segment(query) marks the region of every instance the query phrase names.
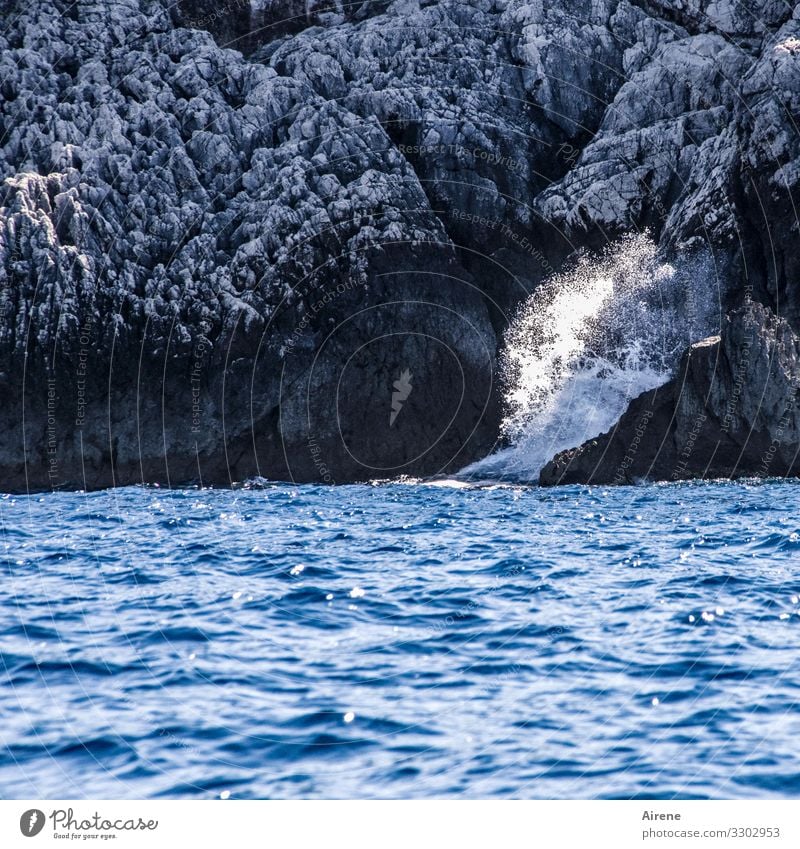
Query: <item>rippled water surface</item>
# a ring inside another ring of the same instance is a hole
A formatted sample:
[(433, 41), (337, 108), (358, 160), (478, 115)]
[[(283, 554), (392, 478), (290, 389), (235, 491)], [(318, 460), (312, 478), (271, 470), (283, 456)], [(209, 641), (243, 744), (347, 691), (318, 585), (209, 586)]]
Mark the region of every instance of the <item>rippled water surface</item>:
[(410, 485), (323, 488), (280, 485), (247, 492), (126, 489), (103, 493), (5, 497), (0, 502), (2, 573), (0, 585), (0, 795), (7, 797), (515, 797), (768, 797), (800, 794), (800, 521), (796, 483), (678, 485), (612, 489), (462, 488)]

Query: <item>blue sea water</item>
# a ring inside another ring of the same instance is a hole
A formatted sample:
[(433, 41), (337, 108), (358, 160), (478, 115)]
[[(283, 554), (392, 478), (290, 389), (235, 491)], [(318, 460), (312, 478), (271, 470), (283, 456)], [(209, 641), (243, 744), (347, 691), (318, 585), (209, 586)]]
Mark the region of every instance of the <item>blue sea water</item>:
[(279, 485), (245, 491), (126, 489), (92, 494), (62, 493), (0, 499), (2, 578), (0, 582), (0, 796), (17, 798), (418, 797), (517, 798), (787, 797), (800, 794), (800, 488), (791, 482), (687, 484), (613, 488), (458, 487), (406, 484), (323, 487)]

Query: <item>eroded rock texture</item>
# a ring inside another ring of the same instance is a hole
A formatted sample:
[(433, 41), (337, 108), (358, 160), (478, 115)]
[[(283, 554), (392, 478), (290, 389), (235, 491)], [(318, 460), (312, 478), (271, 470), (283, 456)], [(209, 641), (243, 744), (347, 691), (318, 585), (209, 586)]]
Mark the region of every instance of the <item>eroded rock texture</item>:
[[(100, 486), (141, 481), (227, 483), (257, 475), (315, 481), (340, 481), (453, 470), (491, 450), (498, 420), (496, 352), (511, 309), (578, 248), (595, 247), (631, 229), (650, 227), (668, 252), (711, 247), (730, 306), (749, 293), (795, 323), (800, 315), (795, 289), (797, 220), (792, 196), (800, 173), (795, 119), (800, 88), (800, 24), (790, 4), (775, 2), (581, 0), (567, 5), (514, 1), (280, 4), (137, 0), (3, 0), (0, 30), (0, 331), (0, 475), (3, 489)], [(395, 382), (410, 371), (410, 390), (392, 423)]]

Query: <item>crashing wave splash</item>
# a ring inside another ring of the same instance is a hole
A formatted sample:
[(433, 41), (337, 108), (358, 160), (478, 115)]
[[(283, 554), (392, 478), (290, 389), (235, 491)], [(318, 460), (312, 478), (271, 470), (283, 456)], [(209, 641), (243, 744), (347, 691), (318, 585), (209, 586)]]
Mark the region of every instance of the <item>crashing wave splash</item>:
[(614, 244), (602, 256), (583, 256), (571, 270), (559, 274), (542, 284), (523, 306), (509, 328), (501, 364), (506, 409), (501, 431), (509, 447), (461, 471), (459, 478), (534, 481), (545, 463), (557, 453), (610, 429), (634, 397), (669, 380), (686, 345), (717, 331), (721, 319), (720, 292), (708, 258), (696, 257), (672, 265), (661, 260), (654, 242), (646, 235), (631, 235)]

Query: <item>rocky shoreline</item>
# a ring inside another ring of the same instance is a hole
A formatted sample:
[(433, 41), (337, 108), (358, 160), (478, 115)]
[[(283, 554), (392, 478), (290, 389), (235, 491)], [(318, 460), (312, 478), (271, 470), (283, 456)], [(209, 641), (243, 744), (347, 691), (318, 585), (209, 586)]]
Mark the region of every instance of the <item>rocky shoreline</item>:
[[(564, 9), (523, 0), (367, 3), (347, 6), (235, 3), (222, 7), (200, 0), (4, 0), (0, 52), (0, 479), (1, 490), (87, 489), (136, 483), (229, 485), (253, 477), (328, 483), (453, 472), (495, 449), (501, 417), (498, 352), (517, 304), (580, 251), (598, 249), (626, 233), (648, 229), (666, 254), (707, 249), (717, 272), (722, 312), (760, 301), (764, 313), (747, 306), (747, 337), (768, 351), (789, 351), (788, 334), (800, 326), (794, 195), (800, 176), (800, 140), (791, 116), (800, 114), (800, 19), (790, 6), (774, 0), (745, 4), (715, 0), (601, 0)], [(739, 474), (772, 446), (793, 388), (752, 363), (727, 432), (714, 435), (720, 403), (712, 402), (681, 475)], [(621, 464), (641, 409), (653, 412), (624, 478), (670, 479), (695, 421), (671, 383), (649, 401), (635, 401), (612, 437), (595, 440)], [(689, 349), (684, 365), (691, 371), (695, 405), (704, 385), (724, 397), (725, 372), (702, 376), (699, 370), (745, 332), (743, 313), (734, 312), (720, 342)], [(542, 471), (543, 483), (613, 477), (614, 464), (585, 446)], [(774, 448), (769, 473), (794, 472), (790, 441), (796, 436), (793, 411)], [(653, 441), (659, 433), (676, 443), (667, 457)], [(757, 403), (765, 389), (774, 396), (768, 415)], [(742, 442), (746, 426), (759, 434)]]

